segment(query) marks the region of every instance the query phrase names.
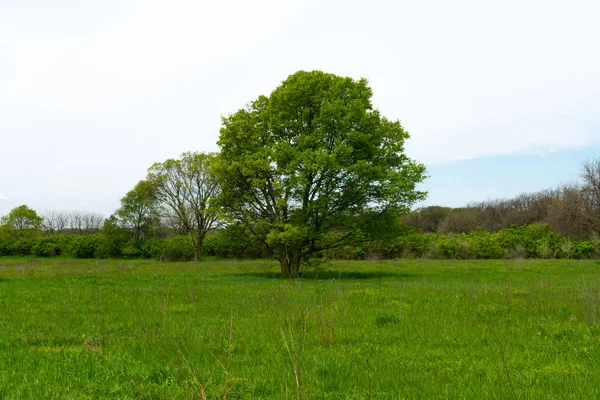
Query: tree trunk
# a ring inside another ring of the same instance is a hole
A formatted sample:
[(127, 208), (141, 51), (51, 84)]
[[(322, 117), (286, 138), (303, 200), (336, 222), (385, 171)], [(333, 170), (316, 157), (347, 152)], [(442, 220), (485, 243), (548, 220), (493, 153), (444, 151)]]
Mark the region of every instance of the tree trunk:
[(195, 262), (201, 262), (202, 260), (202, 249), (203, 241), (204, 237), (202, 235), (198, 235), (198, 238), (195, 238), (193, 233), (189, 234), (191, 240), (194, 251), (194, 258)]
[(195, 247), (194, 245), (194, 252), (195, 262), (199, 262), (202, 261), (202, 256), (200, 246), (196, 245)]
[(301, 257), (301, 248), (293, 248), (290, 250), (286, 251), (286, 256), (280, 260), (280, 264), (282, 277), (287, 278), (294, 278), (298, 277), (300, 273)]

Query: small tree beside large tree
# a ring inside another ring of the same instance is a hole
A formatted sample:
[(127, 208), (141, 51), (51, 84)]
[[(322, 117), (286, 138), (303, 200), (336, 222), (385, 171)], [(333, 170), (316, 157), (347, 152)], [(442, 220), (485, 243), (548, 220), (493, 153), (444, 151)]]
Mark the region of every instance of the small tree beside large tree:
[(215, 158), (215, 154), (185, 152), (179, 159), (169, 159), (163, 162), (156, 163), (149, 168), (147, 179), (154, 187), (154, 196), (169, 212), (168, 219), (176, 229), (182, 231), (188, 236), (193, 247), (196, 261), (201, 261), (203, 241), (207, 233), (218, 226), (220, 213), (213, 201), (220, 193), (220, 186), (210, 169), (212, 163)]
[(223, 205), (232, 218), (244, 223), (255, 239), (261, 242), (280, 263), (282, 276), (291, 277), (300, 275), (302, 262), (324, 250), (368, 239), (370, 228), (377, 228), (379, 221), (389, 221), (390, 214), (403, 214), (417, 201), (425, 198), (426, 193), (416, 190), (416, 185), (425, 178), (425, 167), (409, 159), (404, 152), (404, 143), (409, 136), (398, 121), (387, 120), (371, 104), (372, 92), (365, 79), (356, 80), (316, 71), (299, 71), (289, 77), (267, 97), (261, 96), (243, 109), (223, 118), (219, 142), (221, 152), (214, 170), (221, 184)]

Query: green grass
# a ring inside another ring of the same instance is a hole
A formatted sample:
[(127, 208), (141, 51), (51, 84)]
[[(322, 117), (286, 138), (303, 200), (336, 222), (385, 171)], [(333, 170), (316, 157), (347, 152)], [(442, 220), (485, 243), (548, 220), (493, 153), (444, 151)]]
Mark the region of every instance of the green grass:
[(600, 399), (600, 265), (593, 261), (548, 260), (474, 261), (407, 260), (383, 262), (334, 262), (329, 268), (298, 280), (277, 279), (277, 266), (269, 261), (212, 261), (201, 263), (162, 263), (146, 261), (0, 258), (0, 399), (166, 398), (347, 399), (449, 398)]

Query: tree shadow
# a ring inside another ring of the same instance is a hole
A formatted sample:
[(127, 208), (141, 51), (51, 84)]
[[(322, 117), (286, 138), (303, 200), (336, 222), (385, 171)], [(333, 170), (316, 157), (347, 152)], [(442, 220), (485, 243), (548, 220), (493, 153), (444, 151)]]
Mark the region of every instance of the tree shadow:
[(399, 272), (379, 271), (351, 271), (329, 270), (319, 270), (315, 271), (308, 271), (302, 272), (300, 276), (296, 278), (284, 278), (279, 271), (250, 271), (233, 274), (233, 276), (244, 277), (250, 277), (268, 279), (272, 279), (287, 280), (291, 279), (322, 280), (347, 280), (361, 280), (390, 278), (401, 279), (410, 279), (419, 278), (419, 274)]

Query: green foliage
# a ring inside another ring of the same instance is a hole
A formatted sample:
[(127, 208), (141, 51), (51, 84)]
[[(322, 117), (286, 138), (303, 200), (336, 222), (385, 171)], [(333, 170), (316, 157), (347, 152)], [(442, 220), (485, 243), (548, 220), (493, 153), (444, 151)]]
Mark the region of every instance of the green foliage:
[(269, 256), (265, 248), (251, 239), (248, 233), (242, 224), (235, 223), (229, 225), (210, 234), (205, 237), (203, 246), (206, 254), (220, 257), (233, 258), (255, 258)]
[(548, 224), (535, 223), (535, 224), (516, 226), (514, 225), (509, 228), (500, 230), (497, 234), (497, 239), (500, 246), (510, 253), (517, 254), (523, 257), (544, 257), (548, 254), (539, 254), (548, 252), (546, 248), (555, 249), (558, 244), (559, 238)]
[(183, 235), (179, 235), (164, 240), (164, 245), (162, 252), (159, 256), (159, 259), (166, 261), (189, 261), (194, 260), (194, 249), (190, 242), (189, 238)]
[(57, 235), (45, 236), (38, 240), (33, 249), (33, 253), (38, 256), (43, 257), (50, 257), (68, 254), (71, 252), (71, 243), (76, 236), (72, 235), (60, 234), (55, 234)]
[(0, 256), (7, 256), (12, 254), (12, 246), (13, 240), (6, 239), (0, 237)]
[(141, 253), (141, 251), (138, 246), (138, 243), (131, 241), (133, 242), (129, 242), (122, 248), (121, 253), (122, 257), (128, 259), (132, 259), (139, 258)]
[(434, 246), (432, 250), (434, 258), (447, 258), (452, 259), (457, 258), (457, 250), (458, 244), (455, 236), (443, 235), (439, 235), (434, 243)]
[(432, 248), (437, 236), (433, 234), (427, 234), (411, 233), (411, 234), (400, 236), (394, 241), (392, 245), (396, 250), (398, 257), (424, 257)]
[(73, 256), (77, 258), (104, 258), (109, 256), (107, 243), (105, 237), (100, 234), (95, 234), (89, 235), (76, 236), (73, 241), (71, 251)]
[(127, 229), (122, 227), (118, 219), (115, 215), (112, 215), (106, 219), (103, 226), (102, 233), (104, 240), (105, 251), (109, 257), (117, 258), (122, 256), (124, 247), (128, 246), (130, 242), (134, 240), (134, 235), (131, 229)]
[(582, 240), (573, 242), (558, 236), (554, 233), (548, 224), (536, 224), (515, 226), (493, 233), (480, 230), (475, 230), (467, 234), (453, 235), (411, 233), (397, 238), (390, 245), (394, 255), (401, 257), (418, 257), (456, 259), (490, 259), (513, 258), (592, 258), (598, 255), (598, 242)]
[(505, 251), (498, 242), (497, 235), (481, 230), (476, 230), (466, 235), (459, 235), (466, 241), (469, 243), (469, 247), (462, 258), (467, 259), (467, 258), (484, 259), (499, 259), (504, 257)]
[(142, 258), (151, 258), (159, 260), (164, 252), (165, 244), (165, 240), (156, 238), (151, 238), (143, 240), (139, 243), (139, 256)]
[(36, 239), (24, 238), (16, 239), (7, 240), (3, 246), (5, 253), (4, 255), (30, 255), (36, 243)]
[(386, 119), (371, 104), (372, 92), (364, 78), (358, 81), (318, 71), (299, 71), (289, 77), (267, 97), (261, 96), (246, 108), (224, 118), (219, 141), (221, 151), (215, 171), (222, 185), (222, 203), (234, 220), (244, 223), (255, 239), (264, 244), (280, 263), (282, 275), (293, 276), (300, 272), (300, 261), (328, 249), (364, 241), (370, 234), (368, 228), (378, 225), (378, 221), (407, 211), (409, 206), (426, 195), (414, 188), (424, 178), (425, 167), (410, 160), (404, 153), (404, 142), (409, 136), (399, 122)]
[(0, 230), (4, 231), (4, 235), (8, 235), (15, 239), (31, 239), (39, 235), (41, 226), (43, 221), (43, 218), (39, 216), (35, 210), (31, 209), (25, 205), (21, 205), (12, 209), (7, 216), (0, 219)]
[(151, 236), (153, 228), (157, 225), (159, 220), (161, 207), (157, 197), (157, 187), (154, 182), (146, 180), (142, 180), (130, 191), (121, 199), (121, 205), (115, 214), (118, 218), (119, 226), (128, 229), (133, 232), (135, 242)]
[(585, 240), (579, 240), (574, 243), (571, 253), (571, 258), (580, 259), (585, 259), (594, 258), (596, 255), (596, 248), (595, 244), (591, 241)]

